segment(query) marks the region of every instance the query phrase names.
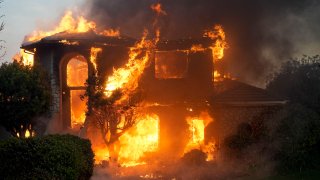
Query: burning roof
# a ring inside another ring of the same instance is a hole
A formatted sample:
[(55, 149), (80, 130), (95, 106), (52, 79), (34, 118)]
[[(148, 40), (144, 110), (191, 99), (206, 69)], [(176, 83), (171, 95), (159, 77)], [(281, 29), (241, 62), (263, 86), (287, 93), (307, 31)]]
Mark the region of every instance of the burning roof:
[(33, 49), (45, 44), (56, 44), (77, 45), (82, 44), (93, 45), (99, 45), (121, 46), (130, 47), (134, 45), (134, 44), (137, 40), (136, 39), (124, 36), (106, 36), (97, 34), (93, 31), (91, 31), (80, 33), (70, 33), (66, 31), (65, 32), (61, 32), (53, 35), (42, 38), (38, 41), (26, 42), (22, 44), (22, 48), (25, 49)]
[[(61, 32), (53, 35), (42, 38), (40, 40), (32, 42), (27, 42), (23, 43), (21, 48), (29, 50), (46, 44), (77, 45), (83, 44), (88, 45), (116, 46), (131, 47), (138, 41), (133, 38), (126, 36), (108, 36), (100, 35), (94, 32), (95, 31), (90, 31), (82, 33), (70, 33), (66, 31), (65, 32)], [(209, 48), (212, 44), (213, 40), (204, 36), (203, 38), (196, 39), (190, 38), (186, 39), (168, 40), (162, 40), (157, 43), (156, 49), (161, 50), (189, 50), (194, 45), (201, 45), (201, 48)]]

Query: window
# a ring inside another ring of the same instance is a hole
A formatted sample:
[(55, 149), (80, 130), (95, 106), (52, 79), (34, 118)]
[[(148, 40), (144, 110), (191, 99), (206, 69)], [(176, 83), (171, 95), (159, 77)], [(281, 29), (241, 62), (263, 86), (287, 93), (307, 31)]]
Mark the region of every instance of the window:
[(88, 65), (86, 60), (83, 56), (77, 55), (72, 58), (68, 61), (67, 68), (67, 79), (67, 84), (70, 94), (69, 99), (70, 97), (69, 103), (70, 101), (71, 128), (77, 128), (77, 129), (82, 126), (85, 120), (86, 116), (86, 105), (87, 99), (83, 100), (80, 99), (80, 95), (86, 94), (85, 93), (85, 84), (88, 77)]
[(85, 83), (88, 77), (88, 65), (84, 57), (82, 56), (75, 56), (74, 58), (70, 59), (70, 60), (67, 65), (67, 85), (70, 87), (75, 87), (84, 86)]
[(174, 79), (185, 78), (187, 74), (188, 64), (188, 53), (185, 51), (159, 51), (155, 53), (155, 77), (159, 79)]

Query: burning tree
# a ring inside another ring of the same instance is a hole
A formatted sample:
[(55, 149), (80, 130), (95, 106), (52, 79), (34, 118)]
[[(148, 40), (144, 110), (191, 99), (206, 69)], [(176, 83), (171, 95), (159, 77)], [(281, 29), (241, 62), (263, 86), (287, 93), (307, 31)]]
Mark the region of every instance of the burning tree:
[(134, 95), (124, 103), (119, 104), (118, 101), (123, 97), (123, 93), (119, 90), (115, 90), (111, 96), (105, 96), (105, 90), (103, 86), (103, 82), (98, 76), (93, 76), (88, 79), (87, 84), (87, 90), (85, 96), (87, 96), (89, 100), (88, 103), (88, 114), (89, 121), (99, 129), (102, 136), (104, 142), (107, 146), (111, 154), (117, 157), (116, 142), (118, 142), (119, 138), (123, 134), (136, 123), (136, 117), (135, 117), (138, 107), (137, 105), (139, 102), (138, 98), (133, 98), (138, 96), (138, 92)]
[(111, 155), (117, 159), (117, 155), (116, 144), (121, 136), (136, 123), (140, 100), (140, 94), (138, 90), (138, 86), (139, 80), (144, 70), (148, 66), (149, 58), (150, 60), (151, 49), (155, 47), (155, 41), (150, 40), (146, 40), (147, 34), (146, 30), (141, 40), (137, 42), (135, 46), (130, 48), (128, 55), (128, 62), (122, 67), (118, 69), (115, 69), (112, 75), (108, 77), (106, 81), (99, 74), (95, 66), (95, 73), (87, 80), (87, 90), (84, 96), (88, 97), (88, 119), (86, 123), (90, 122), (96, 125), (100, 130), (103, 140), (108, 147)]

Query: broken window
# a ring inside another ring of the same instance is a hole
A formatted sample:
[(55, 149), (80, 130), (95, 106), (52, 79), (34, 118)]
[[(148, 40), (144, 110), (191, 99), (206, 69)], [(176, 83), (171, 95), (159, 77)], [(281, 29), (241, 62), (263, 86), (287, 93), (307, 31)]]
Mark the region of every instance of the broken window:
[(185, 51), (157, 51), (155, 54), (155, 77), (159, 79), (174, 79), (185, 78), (187, 74), (188, 64), (188, 53)]

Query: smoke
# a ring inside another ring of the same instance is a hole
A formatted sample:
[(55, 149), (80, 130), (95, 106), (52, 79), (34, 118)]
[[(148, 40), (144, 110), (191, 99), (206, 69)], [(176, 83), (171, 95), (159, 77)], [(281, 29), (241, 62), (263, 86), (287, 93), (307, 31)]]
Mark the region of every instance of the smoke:
[(266, 1), (260, 0), (229, 0), (227, 1), (217, 0), (122, 0), (94, 0), (87, 2), (84, 7), (88, 10), (88, 17), (90, 17), (104, 27), (120, 28), (121, 33), (133, 37), (140, 37), (144, 28), (150, 28), (154, 17), (154, 14), (150, 8), (153, 3), (160, 2), (167, 13), (167, 16), (163, 17), (160, 22), (162, 26), (162, 38), (169, 39), (173, 39), (189, 37), (200, 37), (205, 29), (211, 28), (214, 24), (221, 24), (225, 29), (230, 48), (227, 50), (223, 64), (216, 66), (238, 78), (243, 81), (254, 83), (258, 85), (264, 84), (266, 76), (276, 69), (282, 62), (296, 56), (311, 53), (319, 53), (316, 47), (319, 46), (320, 35), (319, 33), (320, 27), (318, 20), (320, 17), (320, 2), (316, 0), (281, 0), (283, 1), (271, 0)]

